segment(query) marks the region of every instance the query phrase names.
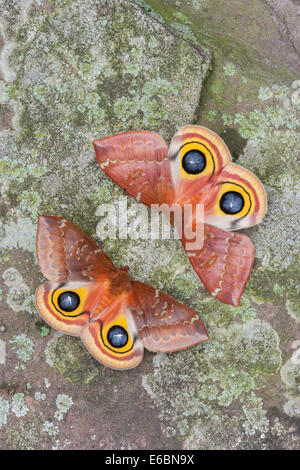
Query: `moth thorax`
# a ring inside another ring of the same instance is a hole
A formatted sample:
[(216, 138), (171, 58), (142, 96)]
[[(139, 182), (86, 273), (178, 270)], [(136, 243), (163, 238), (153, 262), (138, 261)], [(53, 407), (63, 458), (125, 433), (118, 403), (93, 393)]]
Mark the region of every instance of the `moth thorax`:
[(120, 293), (129, 291), (132, 287), (132, 282), (130, 277), (128, 273), (122, 268), (113, 273), (110, 280), (111, 282), (111, 289), (115, 295)]

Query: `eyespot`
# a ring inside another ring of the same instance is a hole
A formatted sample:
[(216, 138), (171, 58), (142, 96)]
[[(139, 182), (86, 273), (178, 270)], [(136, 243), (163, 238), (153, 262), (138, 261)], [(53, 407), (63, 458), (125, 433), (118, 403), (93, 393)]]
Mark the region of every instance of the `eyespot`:
[(126, 330), (122, 327), (118, 325), (114, 325), (116, 326), (111, 327), (108, 332), (107, 334), (107, 338), (110, 345), (116, 348), (120, 348), (125, 346), (127, 344), (128, 340), (128, 335)]
[(243, 208), (245, 203), (243, 196), (238, 192), (234, 191), (229, 191), (225, 193), (221, 196), (220, 203), (220, 207), (223, 212), (231, 215), (239, 213)]
[(203, 152), (202, 152), (198, 150), (189, 150), (184, 156), (182, 160), (182, 166), (186, 173), (195, 175), (201, 173), (204, 169), (206, 166), (206, 158)]
[(61, 293), (58, 298), (57, 302), (60, 309), (67, 312), (71, 312), (77, 309), (80, 303), (80, 298), (78, 294), (72, 291), (68, 291)]

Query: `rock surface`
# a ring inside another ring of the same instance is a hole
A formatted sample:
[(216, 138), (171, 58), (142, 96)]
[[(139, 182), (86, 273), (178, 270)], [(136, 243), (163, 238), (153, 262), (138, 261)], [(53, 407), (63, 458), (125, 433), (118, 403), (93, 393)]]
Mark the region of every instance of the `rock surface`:
[[(1, 180), (0, 217), (1, 283), (0, 300), (0, 448), (35, 449), (179, 449), (300, 448), (297, 426), (299, 418), (300, 345), (299, 332), (300, 310), (300, 230), (299, 109), (300, 105), (299, 56), (299, 4), (293, 1), (259, 0), (252, 2), (233, 0), (226, 11), (217, 0), (159, 1), (0, 0), (1, 23), (0, 46), (0, 176)], [(101, 242), (97, 207), (102, 203), (112, 203), (124, 193), (100, 171), (95, 161), (91, 142), (95, 138), (123, 131), (143, 128), (158, 132), (168, 141), (178, 127), (191, 122), (200, 123), (218, 132), (228, 144), (235, 160), (259, 176), (267, 189), (269, 204), (268, 214), (261, 225), (246, 231), (256, 246), (255, 265), (239, 308), (225, 305), (208, 295), (190, 265), (178, 241), (108, 240)], [(212, 341), (188, 351), (170, 355), (155, 355), (147, 352), (139, 368), (124, 372), (107, 369), (93, 359), (78, 339), (51, 330), (40, 318), (35, 308), (34, 291), (43, 280), (35, 258), (36, 217), (41, 213), (66, 217), (98, 241), (117, 266), (129, 264), (132, 276), (167, 292), (198, 311), (208, 328)]]

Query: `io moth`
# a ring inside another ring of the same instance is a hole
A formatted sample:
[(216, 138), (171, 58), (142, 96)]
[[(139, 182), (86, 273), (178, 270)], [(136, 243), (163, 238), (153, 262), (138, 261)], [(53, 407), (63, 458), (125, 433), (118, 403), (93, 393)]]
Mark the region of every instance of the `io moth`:
[(91, 354), (103, 364), (115, 369), (129, 369), (138, 365), (142, 359), (144, 348), (154, 352), (172, 352), (189, 348), (203, 341), (207, 341), (209, 337), (202, 321), (194, 311), (162, 292), (147, 285), (132, 279), (128, 273), (128, 267), (117, 269), (109, 258), (95, 242), (72, 223), (62, 218), (50, 216), (40, 216), (38, 221), (37, 240), (37, 257), (41, 271), (49, 281), (41, 285), (36, 291), (36, 304), (42, 318), (51, 326), (62, 332), (80, 337)]
[[(172, 139), (168, 149), (166, 142), (157, 134), (149, 131), (133, 131), (98, 139), (93, 142), (97, 159), (101, 168), (107, 175), (130, 195), (150, 207), (155, 204), (178, 204), (182, 206), (190, 204), (194, 207), (202, 203), (204, 209), (204, 239), (201, 249), (188, 249), (189, 241), (183, 233), (182, 242), (191, 263), (207, 290), (214, 296), (223, 302), (237, 306), (251, 272), (254, 260), (254, 247), (248, 236), (235, 232), (261, 222), (267, 210), (267, 202), (265, 190), (259, 179), (251, 172), (232, 162), (231, 155), (227, 146), (219, 136), (205, 127), (190, 125), (179, 129)], [(183, 221), (184, 228), (195, 226), (194, 214), (188, 222)]]

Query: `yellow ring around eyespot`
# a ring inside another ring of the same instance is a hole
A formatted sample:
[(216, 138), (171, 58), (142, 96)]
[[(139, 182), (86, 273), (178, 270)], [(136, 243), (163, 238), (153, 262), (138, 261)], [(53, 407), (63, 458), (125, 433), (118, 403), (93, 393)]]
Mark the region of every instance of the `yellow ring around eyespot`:
[[(239, 218), (251, 214), (254, 210), (254, 198), (252, 192), (247, 187), (247, 192), (240, 184), (230, 183), (232, 182), (226, 183), (226, 182), (221, 185), (216, 206), (216, 215), (225, 215)], [(237, 192), (241, 194), (244, 200), (244, 205), (241, 211), (235, 214), (227, 214), (221, 209), (220, 204), (221, 197), (226, 193), (232, 191)]]
[[(88, 294), (87, 290), (83, 287), (75, 289), (68, 289), (63, 287), (58, 289), (53, 292), (54, 291), (50, 291), (48, 300), (50, 305), (52, 304), (55, 306), (57, 313), (61, 315), (62, 318), (67, 316), (68, 317), (74, 317), (82, 313), (82, 307), (84, 304)], [(75, 292), (78, 296), (79, 296), (80, 300), (79, 306), (74, 310), (70, 312), (64, 311), (59, 307), (58, 302), (58, 296), (64, 292)]]
[[(102, 335), (104, 346), (108, 347), (111, 350), (117, 353), (123, 353), (128, 351), (131, 350), (131, 349), (133, 345), (133, 341), (129, 332), (127, 320), (126, 316), (122, 314), (120, 314), (111, 322), (107, 324), (104, 325), (102, 329)], [(126, 331), (128, 335), (128, 341), (123, 347), (117, 348), (113, 347), (109, 342), (107, 336), (110, 329), (110, 328), (114, 326), (119, 326), (123, 327)]]
[[(200, 177), (210, 176), (214, 173), (216, 164), (216, 159), (213, 152), (207, 148), (202, 143), (193, 141), (194, 142), (186, 143), (184, 145), (180, 151), (180, 158), (181, 178), (188, 179), (192, 180)], [(206, 159), (206, 165), (203, 171), (198, 174), (190, 174), (185, 171), (182, 164), (182, 161), (187, 152), (191, 151), (194, 150), (198, 150), (204, 154)]]

